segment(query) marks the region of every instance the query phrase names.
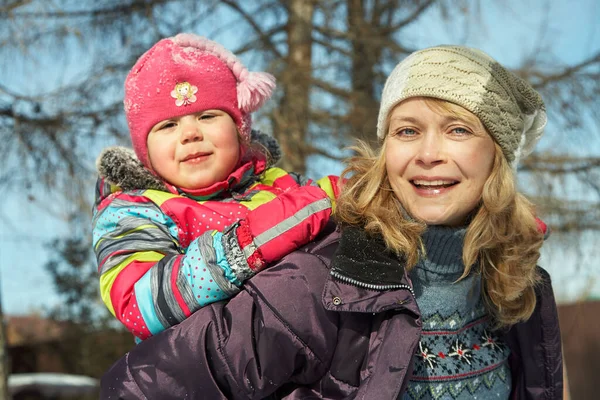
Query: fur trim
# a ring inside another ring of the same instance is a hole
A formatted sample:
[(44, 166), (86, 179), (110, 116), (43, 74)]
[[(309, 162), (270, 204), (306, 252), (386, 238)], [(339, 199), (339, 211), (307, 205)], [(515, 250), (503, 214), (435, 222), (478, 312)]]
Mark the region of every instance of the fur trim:
[[(132, 149), (119, 146), (105, 148), (100, 154), (96, 162), (96, 167), (99, 175), (109, 183), (118, 186), (121, 190), (126, 191), (144, 189), (153, 189), (163, 191), (168, 191), (163, 181), (149, 170), (143, 166)], [(269, 163), (269, 167), (275, 164), (282, 156), (280, 147), (276, 139), (271, 136), (258, 131), (253, 130), (251, 133), (251, 142), (256, 142), (261, 144), (270, 154), (267, 158)]]
[(281, 149), (278, 142), (274, 137), (256, 130), (252, 130), (250, 138), (251, 142), (255, 142), (260, 144), (269, 152), (268, 157), (268, 163), (267, 167), (271, 167), (275, 164), (281, 159), (282, 155)]
[(147, 170), (139, 160), (133, 150), (123, 147), (109, 147), (102, 151), (96, 162), (97, 170), (100, 176), (106, 179), (109, 183), (117, 186), (124, 191), (140, 189), (154, 189), (164, 191), (168, 191), (162, 180)]

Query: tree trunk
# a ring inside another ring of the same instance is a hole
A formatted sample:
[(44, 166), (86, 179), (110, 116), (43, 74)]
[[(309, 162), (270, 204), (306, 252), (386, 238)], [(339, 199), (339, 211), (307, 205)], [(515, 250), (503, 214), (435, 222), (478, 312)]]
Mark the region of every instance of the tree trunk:
[(376, 81), (375, 66), (379, 63), (382, 52), (382, 40), (377, 35), (376, 28), (377, 20), (368, 21), (364, 7), (364, 0), (348, 0), (347, 4), (348, 10), (348, 27), (353, 31), (350, 36), (352, 48), (351, 70), (352, 94), (350, 100), (350, 112), (349, 119), (351, 136), (373, 144), (377, 142), (376, 133), (377, 116), (379, 103), (375, 96), (375, 85)]
[(280, 77), (279, 87), (283, 94), (279, 109), (274, 112), (273, 120), (275, 129), (274, 133), (279, 142), (284, 155), (280, 166), (287, 170), (305, 174), (306, 168), (305, 160), (309, 153), (305, 146), (307, 135), (309, 116), (309, 99), (311, 80), (312, 29), (314, 8), (314, 0), (290, 0), (289, 5), (289, 13), (287, 27), (287, 34), (288, 52), (286, 66)]
[(9, 359), (7, 350), (8, 346), (7, 341), (5, 326), (3, 313), (1, 299), (0, 301), (0, 399), (10, 399), (8, 387), (9, 365)]

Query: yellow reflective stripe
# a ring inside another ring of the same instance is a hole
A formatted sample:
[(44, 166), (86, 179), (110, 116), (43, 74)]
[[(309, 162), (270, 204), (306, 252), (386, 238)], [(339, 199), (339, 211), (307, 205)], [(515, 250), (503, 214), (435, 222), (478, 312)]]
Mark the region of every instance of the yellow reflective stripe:
[[(269, 186), (273, 187), (276, 180), (284, 176), (289, 175), (284, 169), (273, 167), (266, 170), (262, 175), (260, 180), (251, 185), (248, 191), (252, 191), (254, 187), (261, 185)], [(247, 207), (249, 210), (253, 210), (261, 205), (269, 202), (278, 196), (277, 195), (267, 190), (260, 190), (250, 198), (252, 199), (248, 201), (240, 201), (240, 203)]]
[[(133, 261), (150, 262), (157, 262), (163, 258), (163, 254), (152, 251), (145, 252), (137, 252), (133, 254), (114, 267), (104, 273), (100, 277), (100, 288), (101, 298), (113, 316), (116, 316), (111, 300), (110, 294), (113, 284), (119, 273)], [(136, 282), (131, 282), (132, 286)]]
[(261, 179), (252, 186), (261, 185), (266, 185), (273, 186), (274, 182), (279, 178), (288, 174), (284, 169), (273, 167), (266, 170), (261, 177)]
[(174, 194), (162, 191), (154, 190), (151, 189), (144, 191), (143, 195), (152, 201), (160, 207), (166, 201), (176, 197), (181, 197), (181, 196)]
[(249, 210), (253, 210), (258, 207), (264, 204), (269, 202), (278, 196), (271, 192), (263, 190), (264, 191), (260, 191), (253, 195), (251, 199), (246, 201), (240, 201), (240, 204), (246, 206)]
[(324, 190), (331, 200), (332, 208), (332, 212), (334, 212), (336, 203), (335, 191), (333, 187), (332, 181), (327, 177), (324, 177), (320, 179), (316, 181), (316, 182), (320, 188)]

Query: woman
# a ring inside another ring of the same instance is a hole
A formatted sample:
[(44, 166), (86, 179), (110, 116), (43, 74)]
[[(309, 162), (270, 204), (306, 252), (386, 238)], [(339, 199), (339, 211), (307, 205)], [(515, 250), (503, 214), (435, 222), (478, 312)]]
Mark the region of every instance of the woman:
[(375, 153), (363, 145), (345, 172), (347, 178), (336, 211), (339, 227), (247, 282), (243, 291), (231, 301), (205, 307), (183, 323), (139, 345), (113, 366), (102, 380), (102, 398), (144, 398), (235, 399), (239, 398), (334, 399), (473, 399), (557, 399), (562, 397), (562, 360), (556, 308), (548, 274), (536, 265), (543, 239), (543, 224), (536, 222), (531, 204), (516, 192), (514, 170), (519, 158), (529, 153), (543, 131), (546, 120), (542, 99), (532, 88), (481, 51), (457, 46), (440, 46), (413, 53), (396, 67), (384, 86), (377, 130), (383, 146)]

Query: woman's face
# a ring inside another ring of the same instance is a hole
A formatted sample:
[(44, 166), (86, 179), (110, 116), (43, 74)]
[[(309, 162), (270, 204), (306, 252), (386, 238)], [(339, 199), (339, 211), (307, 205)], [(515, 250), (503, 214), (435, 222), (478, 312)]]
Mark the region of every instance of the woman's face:
[(458, 118), (447, 112), (440, 113), (432, 110), (423, 98), (412, 98), (402, 102), (392, 110), (384, 151), (388, 178), (394, 193), (411, 216), (430, 225), (458, 226), (464, 224), (468, 215), (479, 203), (484, 185), (491, 172), (495, 153), (494, 141), (477, 118), (471, 114), (472, 118)]

